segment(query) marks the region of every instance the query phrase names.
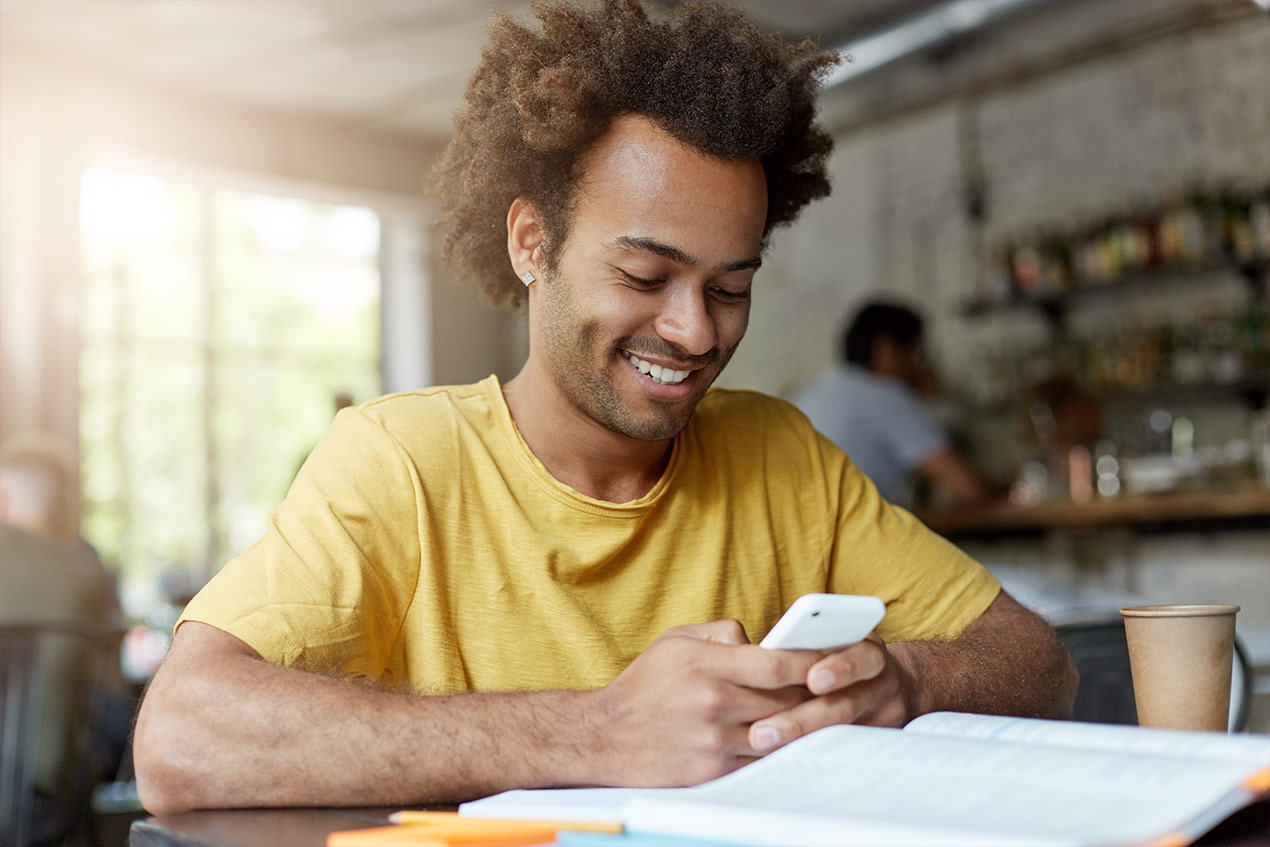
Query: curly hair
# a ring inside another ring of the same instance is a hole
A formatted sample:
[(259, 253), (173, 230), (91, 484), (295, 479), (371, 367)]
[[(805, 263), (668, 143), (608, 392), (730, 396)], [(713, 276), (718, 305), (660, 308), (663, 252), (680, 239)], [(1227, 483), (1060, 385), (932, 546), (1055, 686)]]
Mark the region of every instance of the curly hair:
[(513, 273), (507, 256), (505, 222), (509, 205), (518, 197), (528, 198), (543, 217), (542, 263), (550, 270), (567, 234), (573, 191), (579, 177), (578, 158), (621, 114), (647, 116), (680, 141), (720, 159), (758, 159), (767, 177), (768, 203), (764, 240), (772, 228), (792, 221), (805, 204), (830, 192), (825, 166), (833, 140), (813, 122), (821, 78), (838, 60), (809, 41), (791, 45), (778, 35), (761, 35), (736, 7), (694, 1), (675, 8), (667, 21), (652, 21), (637, 0), (611, 0), (601, 5), (537, 2), (530, 7), (542, 26), (537, 32), (498, 12), (480, 65), (471, 78), (454, 121), (456, 133), (430, 175), (447, 229), (441, 256), (458, 278), (477, 284), (492, 303), (521, 304), (526, 289)]

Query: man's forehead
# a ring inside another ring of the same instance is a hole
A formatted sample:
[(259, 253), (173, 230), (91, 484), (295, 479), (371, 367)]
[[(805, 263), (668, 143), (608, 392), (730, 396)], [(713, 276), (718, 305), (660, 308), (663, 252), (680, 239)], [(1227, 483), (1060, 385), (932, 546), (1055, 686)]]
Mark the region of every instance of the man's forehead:
[(605, 132), (590, 145), (580, 158), (580, 182), (627, 177), (634, 177), (645, 182), (655, 182), (668, 176), (671, 170), (704, 172), (723, 165), (751, 166), (762, 172), (757, 160), (725, 160), (707, 153), (676, 137), (651, 118), (642, 115), (626, 114), (615, 118)]
[(583, 156), (572, 213), (574, 225), (602, 225), (608, 231), (598, 234), (605, 246), (656, 253), (676, 261), (695, 256), (711, 265), (752, 265), (761, 245), (767, 209), (766, 181), (761, 165), (753, 159), (720, 159), (681, 142), (648, 118), (623, 115)]

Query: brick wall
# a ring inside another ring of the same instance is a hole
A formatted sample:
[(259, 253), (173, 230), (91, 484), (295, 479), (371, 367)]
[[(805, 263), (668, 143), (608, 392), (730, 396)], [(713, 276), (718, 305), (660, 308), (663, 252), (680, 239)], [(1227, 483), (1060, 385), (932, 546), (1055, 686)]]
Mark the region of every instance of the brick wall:
[(988, 375), (984, 357), (993, 350), (1043, 344), (1047, 327), (1039, 317), (1022, 312), (967, 321), (957, 309), (983, 282), (983, 256), (964, 204), (968, 136), (976, 133), (988, 207), (982, 238), (988, 245), (1047, 226), (1062, 228), (1202, 182), (1232, 181), (1246, 186), (1270, 181), (1270, 21), (1247, 18), (1153, 40), (1122, 53), (1090, 60), (975, 97), (949, 100), (901, 118), (859, 127), (839, 137), (832, 162), (833, 196), (810, 208), (793, 228), (778, 232), (759, 278), (750, 331), (720, 384), (787, 394), (834, 362), (841, 321), (864, 299), (882, 293), (918, 303), (928, 317), (932, 353), (953, 388), (974, 394)]

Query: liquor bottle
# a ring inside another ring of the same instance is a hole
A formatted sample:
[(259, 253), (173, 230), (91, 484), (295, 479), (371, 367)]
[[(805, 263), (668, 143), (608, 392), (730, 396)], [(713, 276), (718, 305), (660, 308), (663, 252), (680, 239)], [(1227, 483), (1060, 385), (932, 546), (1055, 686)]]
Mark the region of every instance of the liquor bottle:
[(1074, 262), (1075, 260), (1075, 273), (1077, 284), (1083, 286), (1095, 285), (1099, 281), (1101, 273), (1098, 238), (1095, 226), (1090, 223), (1082, 228), (1081, 233), (1076, 240)]
[(1232, 192), (1227, 195), (1225, 205), (1225, 232), (1227, 253), (1233, 261), (1242, 266), (1252, 263), (1256, 255), (1256, 248), (1250, 213), (1251, 204), (1249, 198)]
[(1070, 290), (1072, 278), (1070, 252), (1064, 239), (1052, 236), (1044, 240), (1044, 247), (1040, 254), (1041, 258), (1041, 281), (1038, 287), (1038, 294), (1046, 296), (1060, 295)]
[(1166, 207), (1161, 217), (1158, 235), (1158, 250), (1161, 264), (1168, 266), (1184, 259), (1185, 235), (1184, 215), (1186, 206), (1183, 199), (1179, 197), (1173, 199)]
[(1186, 203), (1178, 213), (1178, 222), (1180, 230), (1180, 256), (1186, 263), (1197, 264), (1202, 262), (1209, 253), (1208, 240), (1203, 212), (1205, 207), (1204, 198), (1197, 187), (1189, 196)]
[(1033, 296), (1041, 280), (1041, 261), (1040, 254), (1036, 247), (1029, 244), (1025, 244), (1018, 247), (1013, 251), (1012, 260), (1013, 279), (1016, 289), (1025, 296)]
[(1254, 246), (1254, 258), (1262, 260), (1270, 260), (1270, 186), (1255, 194), (1251, 201), (1249, 217)]
[(1199, 208), (1203, 229), (1203, 249), (1199, 259), (1206, 262), (1230, 255), (1227, 239), (1227, 210), (1220, 194), (1216, 192), (1210, 192), (1199, 195)]

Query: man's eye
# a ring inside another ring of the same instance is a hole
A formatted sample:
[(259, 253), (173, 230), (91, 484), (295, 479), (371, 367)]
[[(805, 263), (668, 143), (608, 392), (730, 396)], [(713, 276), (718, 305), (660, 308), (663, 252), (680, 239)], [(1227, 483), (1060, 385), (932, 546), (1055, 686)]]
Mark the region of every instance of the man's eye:
[(635, 276), (619, 268), (618, 272), (623, 276), (625, 280), (637, 286), (644, 287), (652, 287), (664, 282), (664, 279), (649, 279)]
[(715, 296), (719, 299), (725, 302), (740, 302), (749, 298), (751, 292), (747, 289), (742, 291), (735, 291), (719, 287), (712, 289)]

